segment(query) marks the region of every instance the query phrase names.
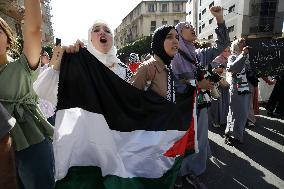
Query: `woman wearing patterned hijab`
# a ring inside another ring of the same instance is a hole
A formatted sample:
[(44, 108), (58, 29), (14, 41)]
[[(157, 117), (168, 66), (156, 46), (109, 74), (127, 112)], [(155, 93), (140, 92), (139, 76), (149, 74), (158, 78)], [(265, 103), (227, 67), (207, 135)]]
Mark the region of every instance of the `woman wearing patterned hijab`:
[[(198, 141), (195, 145), (199, 152), (188, 156), (184, 159), (181, 166), (180, 175), (177, 180), (175, 186), (179, 188), (183, 186), (183, 180), (185, 180), (195, 188), (207, 188), (204, 184), (200, 182), (197, 176), (203, 173), (206, 169), (206, 163), (209, 156), (211, 155), (208, 140), (208, 108), (210, 104), (210, 95), (208, 91), (213, 88), (213, 83), (205, 79), (206, 75), (202, 72), (198, 71), (201, 66), (206, 67), (211, 63), (214, 58), (218, 55), (228, 46), (230, 41), (226, 27), (223, 18), (223, 12), (221, 7), (217, 6), (212, 6), (210, 10), (213, 16), (216, 17), (218, 27), (215, 31), (218, 39), (216, 42), (216, 46), (202, 49), (196, 49), (193, 43), (197, 38), (194, 27), (189, 22), (181, 22), (176, 25), (176, 28), (180, 37), (179, 42), (180, 47), (179, 52), (174, 58), (172, 62), (173, 73), (174, 73), (176, 80), (176, 95), (177, 99), (182, 98), (189, 98), (197, 102), (197, 111), (193, 111), (193, 115), (197, 115), (197, 121), (194, 125), (197, 132), (196, 136)], [(198, 97), (196, 99), (194, 94)], [(196, 92), (196, 88), (198, 92)]]
[[(87, 50), (99, 60), (103, 64), (124, 80), (128, 82), (131, 78), (132, 74), (128, 67), (117, 58), (117, 50), (114, 44), (113, 32), (110, 29), (110, 28), (106, 22), (100, 20), (96, 20), (92, 26), (88, 31), (88, 39)], [(79, 40), (74, 46), (67, 47), (55, 46), (52, 58), (50, 64), (53, 65), (52, 68), (49, 68), (39, 75), (37, 80), (34, 85), (34, 89), (40, 97), (49, 101), (56, 105), (57, 101), (57, 87), (59, 79), (59, 72), (62, 55), (65, 50), (69, 53), (74, 53), (79, 51), (79, 46), (84, 47), (84, 43), (83, 45)]]

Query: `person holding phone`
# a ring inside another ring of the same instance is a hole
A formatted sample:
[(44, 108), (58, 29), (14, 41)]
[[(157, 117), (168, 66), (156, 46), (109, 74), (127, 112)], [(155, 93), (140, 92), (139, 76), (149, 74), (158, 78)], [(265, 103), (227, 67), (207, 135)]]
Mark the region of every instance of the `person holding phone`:
[[(54, 126), (55, 124), (55, 109), (56, 109), (54, 105), (48, 101), (44, 99), (40, 98), (39, 99), (39, 105), (40, 109), (44, 115), (47, 119), (47, 120), (50, 124)], [(50, 58), (48, 52), (44, 50), (42, 50), (40, 58), (41, 60), (41, 64), (40, 73), (44, 72), (44, 71), (50, 67)], [(39, 82), (38, 79), (34, 82), (34, 87)]]

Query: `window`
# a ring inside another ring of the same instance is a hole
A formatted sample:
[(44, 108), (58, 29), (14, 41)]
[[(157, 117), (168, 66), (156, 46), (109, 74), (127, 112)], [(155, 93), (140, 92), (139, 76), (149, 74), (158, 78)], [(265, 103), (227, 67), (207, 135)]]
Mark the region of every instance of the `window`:
[(163, 12), (168, 12), (168, 4), (163, 3), (162, 5), (161, 3), (160, 11)]
[(275, 3), (273, 2), (263, 2), (261, 3), (260, 3), (259, 7), (260, 11), (260, 15), (263, 16), (269, 16), (274, 17), (275, 15), (276, 9), (277, 11), (276, 2)]
[(228, 28), (228, 32), (230, 33), (234, 31), (234, 25), (229, 27)]
[(202, 25), (202, 29), (206, 28), (205, 27), (205, 23), (203, 24)]
[(162, 21), (162, 25), (167, 25), (167, 21)]
[(209, 10), (213, 5), (214, 7), (214, 1), (209, 5)]
[(155, 4), (153, 3), (149, 4), (148, 5), (148, 12), (155, 12)]
[(174, 20), (174, 26), (178, 24), (179, 22), (179, 20)]
[(200, 6), (202, 6), (202, 0), (200, 0)]
[(213, 38), (213, 34), (212, 34), (208, 36), (208, 40), (214, 39)]
[(206, 8), (202, 10), (202, 15), (206, 13)]
[(268, 16), (270, 16), (274, 17), (275, 15), (275, 10), (270, 10), (268, 14)]
[(181, 3), (173, 3), (173, 12), (181, 12), (182, 11), (182, 7)]
[(230, 13), (235, 11), (235, 5), (234, 5), (230, 7), (229, 6), (228, 12)]
[(156, 27), (156, 21), (151, 21), (150, 32), (151, 32), (155, 31)]
[(199, 26), (199, 35), (201, 32), (201, 26)]
[(210, 25), (213, 21), (213, 18), (209, 19), (209, 23)]
[(201, 20), (201, 13), (199, 13), (199, 20)]
[(274, 25), (273, 20), (274, 22), (274, 18), (272, 17), (260, 17), (262, 18), (259, 22), (258, 31), (261, 32), (269, 32), (273, 31)]

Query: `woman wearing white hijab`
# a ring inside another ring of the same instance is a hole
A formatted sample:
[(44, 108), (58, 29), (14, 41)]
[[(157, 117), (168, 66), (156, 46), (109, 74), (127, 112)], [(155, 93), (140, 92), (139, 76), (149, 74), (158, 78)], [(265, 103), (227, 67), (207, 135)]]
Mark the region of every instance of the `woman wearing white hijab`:
[[(92, 54), (102, 63), (116, 74), (121, 78), (128, 82), (132, 76), (131, 72), (128, 67), (117, 58), (116, 54), (117, 50), (113, 42), (113, 34), (106, 22), (100, 20), (96, 20), (88, 32), (88, 39), (87, 50)], [(65, 50), (68, 53), (74, 53), (79, 51), (79, 46), (83, 47), (84, 46), (81, 41), (77, 41), (75, 45), (68, 48), (59, 46), (54, 47), (53, 58), (52, 56), (51, 62), (52, 68), (49, 68), (40, 74), (37, 80), (34, 84), (34, 88), (39, 97), (47, 100), (56, 105), (57, 101), (57, 92), (59, 77), (59, 72), (62, 56)]]

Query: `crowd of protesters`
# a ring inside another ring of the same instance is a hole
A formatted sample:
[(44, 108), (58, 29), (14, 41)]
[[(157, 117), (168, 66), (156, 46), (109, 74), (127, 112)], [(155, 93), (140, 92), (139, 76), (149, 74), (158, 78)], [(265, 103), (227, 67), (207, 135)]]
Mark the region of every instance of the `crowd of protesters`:
[[(149, 55), (141, 62), (139, 55), (133, 52), (129, 56), (128, 64), (122, 63), (116, 56), (117, 51), (113, 43), (113, 33), (107, 23), (100, 21), (96, 21), (89, 30), (87, 49), (98, 60), (122, 79), (140, 90), (151, 91), (173, 103), (180, 103), (184, 100), (191, 100), (195, 104), (191, 107), (187, 107), (190, 114), (189, 119), (194, 122), (195, 136), (195, 153), (184, 158), (174, 188), (181, 188), (185, 181), (197, 189), (208, 188), (198, 177), (206, 171), (206, 163), (211, 154), (208, 139), (208, 127), (225, 127), (224, 142), (229, 145), (237, 145), (245, 143), (244, 132), (246, 126), (254, 126), (256, 121), (255, 115), (258, 111), (258, 79), (254, 74), (249, 61), (249, 49), (244, 38), (237, 38), (230, 44), (227, 28), (224, 21), (222, 7), (214, 6), (209, 9), (217, 22), (216, 34), (218, 39), (214, 45), (204, 48), (197, 47), (195, 43), (197, 36), (194, 27), (188, 22), (180, 22), (175, 26), (165, 25), (156, 29), (152, 38), (151, 55)], [(22, 53), (18, 59), (12, 61), (8, 60), (9, 53), (15, 51), (15, 42), (10, 28), (4, 20), (0, 18), (0, 108), (0, 188), (45, 189), (55, 188), (54, 171), (54, 162), (52, 146), (53, 126), (55, 126), (55, 109), (57, 102), (57, 90), (58, 86), (61, 60), (64, 52), (75, 53), (85, 46), (79, 40), (71, 47), (54, 46), (52, 59), (50, 60), (48, 52), (41, 50), (41, 13), (39, 0), (25, 0), (25, 25), (23, 31), (25, 40)], [(269, 116), (284, 115), (284, 102), (282, 97), (283, 91), (283, 75), (273, 80), (262, 78), (269, 85), (276, 84), (265, 108)]]

